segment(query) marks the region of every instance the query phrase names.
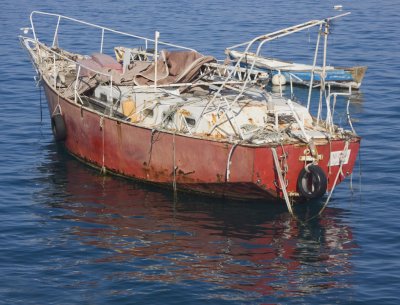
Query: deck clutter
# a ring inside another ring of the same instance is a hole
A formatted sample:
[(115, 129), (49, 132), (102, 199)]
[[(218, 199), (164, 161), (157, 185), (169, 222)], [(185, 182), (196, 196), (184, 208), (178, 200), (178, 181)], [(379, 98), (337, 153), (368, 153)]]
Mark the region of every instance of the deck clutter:
[[(284, 198), (290, 209), (292, 200), (318, 198), (330, 191), (347, 176), (351, 174), (361, 141), (354, 130), (348, 113), (347, 129), (334, 123), (337, 94), (326, 89), (326, 101), (319, 100), (318, 113), (313, 116), (310, 112), (310, 101), (303, 104), (279, 94), (266, 91), (265, 86), (272, 74), (255, 60), (249, 60), (247, 52), (252, 48), (260, 48), (266, 39), (256, 38), (244, 44), (245, 52), (229, 54), (236, 60), (230, 64), (222, 64), (213, 57), (201, 54), (192, 49), (159, 41), (159, 33), (152, 39), (121, 32), (60, 15), (34, 11), (30, 16), (32, 36), (20, 36), (21, 44), (28, 52), (46, 94), (55, 138), (64, 144), (67, 151), (81, 160), (104, 171), (168, 187), (181, 191), (195, 192), (211, 196), (245, 199)], [(101, 36), (101, 46), (94, 46), (91, 54), (81, 54), (57, 47), (63, 19), (98, 29)], [(35, 23), (43, 16), (57, 19), (53, 42), (50, 46), (42, 42), (35, 30)], [(132, 39), (132, 45), (114, 46), (113, 50), (103, 50), (105, 35), (109, 31)], [(327, 21), (314, 21), (314, 25), (327, 26)], [(314, 69), (311, 75), (317, 75), (318, 69)]]

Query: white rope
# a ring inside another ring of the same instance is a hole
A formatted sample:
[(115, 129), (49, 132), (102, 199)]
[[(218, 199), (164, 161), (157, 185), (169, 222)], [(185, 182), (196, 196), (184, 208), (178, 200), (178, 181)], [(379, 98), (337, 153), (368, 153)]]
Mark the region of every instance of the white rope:
[(337, 184), (338, 179), (340, 175), (343, 175), (342, 168), (343, 168), (344, 160), (346, 159), (348, 152), (349, 145), (349, 141), (346, 141), (344, 149), (342, 153), (342, 155), (339, 161), (340, 163), (339, 169), (334, 181), (331, 191), (329, 194), (327, 199), (319, 213), (315, 216), (320, 216), (327, 206), (330, 200), (334, 190)]
[(176, 157), (175, 140), (175, 133), (173, 133), (173, 185), (174, 197), (175, 197), (177, 193), (176, 176)]
[(233, 152), (239, 143), (235, 143), (231, 148), (231, 149), (228, 155), (227, 165), (226, 174), (226, 182), (229, 182), (230, 180), (230, 170), (231, 162), (231, 158), (233, 154)]
[(297, 112), (296, 111), (291, 100), (289, 98), (287, 101), (287, 105), (288, 105), (290, 109), (293, 114), (293, 116), (295, 119), (300, 128), (301, 131), (304, 137), (308, 144), (310, 142), (311, 138), (307, 133), (305, 129), (304, 124), (300, 119)]
[(295, 218), (296, 218), (293, 212), (288, 194), (286, 189), (286, 185), (283, 178), (282, 173), (279, 162), (277, 154), (276, 149), (275, 147), (271, 147), (275, 164), (275, 166), (278, 176), (282, 191), (284, 195), (284, 197), (289, 213)]
[(106, 174), (105, 159), (105, 145), (104, 132), (105, 134), (104, 127), (104, 116), (101, 116), (100, 119), (100, 127), (102, 131), (102, 163), (101, 172), (102, 174)]
[[(57, 93), (57, 104), (52, 114), (53, 115), (57, 114), (57, 113), (62, 115), (62, 110), (60, 104), (59, 100), (60, 102), (60, 98), (58, 90)], [(58, 108), (58, 113), (57, 111)]]

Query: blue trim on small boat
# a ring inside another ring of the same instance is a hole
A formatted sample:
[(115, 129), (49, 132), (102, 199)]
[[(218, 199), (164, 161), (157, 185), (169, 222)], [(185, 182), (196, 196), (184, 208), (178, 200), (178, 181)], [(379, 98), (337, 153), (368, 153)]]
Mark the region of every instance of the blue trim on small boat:
[[(343, 69), (339, 69), (335, 68), (335, 70), (327, 70), (325, 80), (327, 82), (355, 82), (354, 78), (350, 72)], [(310, 82), (311, 78), (311, 71), (289, 71), (281, 70), (281, 74), (288, 80), (290, 79), (290, 74), (293, 74), (292, 79), (294, 83), (302, 81), (303, 82)], [(262, 71), (267, 72), (272, 76), (279, 73), (277, 70), (272, 70), (267, 68), (260, 65), (256, 65), (258, 70)], [(315, 82), (321, 82), (321, 77), (319, 73), (314, 73), (314, 78), (313, 78)], [(242, 63), (239, 64), (243, 68), (249, 68), (250, 64)], [(231, 55), (230, 59), (235, 60)]]
[[(326, 74), (325, 81), (335, 81), (339, 82), (348, 81), (354, 81), (353, 77), (352, 76), (348, 71), (342, 70), (328, 70), (330, 71), (326, 71)], [(303, 81), (308, 82), (310, 82), (311, 78), (311, 72), (305, 71), (304, 72), (298, 71), (290, 71), (292, 72), (285, 71), (281, 71), (281, 75), (282, 73), (286, 78), (288, 80), (290, 79), (290, 75), (294, 75), (292, 77), (293, 81), (296, 81), (293, 78), (297, 77)], [(315, 73), (314, 76), (314, 81), (318, 82), (322, 80), (320, 74)], [(268, 70), (270, 71), (268, 72), (272, 74), (272, 76), (279, 73), (278, 71), (274, 71)]]

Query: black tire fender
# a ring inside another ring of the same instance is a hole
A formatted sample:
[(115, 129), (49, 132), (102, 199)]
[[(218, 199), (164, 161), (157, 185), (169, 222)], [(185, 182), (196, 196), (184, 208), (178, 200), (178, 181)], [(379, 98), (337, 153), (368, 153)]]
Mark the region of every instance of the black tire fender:
[(300, 194), (303, 198), (309, 199), (313, 199), (321, 197), (324, 195), (327, 189), (327, 178), (323, 170), (317, 165), (312, 164), (307, 166), (307, 168), (303, 168), (298, 177), (297, 183), (297, 187)]
[(67, 133), (64, 119), (62, 115), (63, 114), (54, 114), (53, 116), (52, 114), (51, 121), (52, 129), (54, 137), (57, 142), (63, 141), (66, 139)]

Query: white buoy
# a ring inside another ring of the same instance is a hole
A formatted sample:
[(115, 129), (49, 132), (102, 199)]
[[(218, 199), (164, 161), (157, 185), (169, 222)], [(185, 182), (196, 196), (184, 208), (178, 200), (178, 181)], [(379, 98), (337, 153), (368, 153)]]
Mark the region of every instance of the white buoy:
[(274, 93), (281, 93), (281, 89), (282, 91), (286, 90), (286, 86), (282, 85), (280, 86), (278, 85), (276, 86), (277, 85), (271, 87), (271, 91)]
[(282, 86), (286, 84), (286, 79), (284, 75), (280, 74), (275, 74), (272, 78), (272, 83), (274, 86), (278, 86), (282, 85)]
[(342, 11), (343, 7), (342, 5), (334, 5), (334, 9), (340, 11)]
[(25, 28), (20, 28), (21, 32), (22, 30), (24, 34), (28, 34), (29, 30), (31, 30), (31, 28), (27, 27), (23, 27)]

